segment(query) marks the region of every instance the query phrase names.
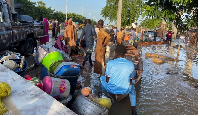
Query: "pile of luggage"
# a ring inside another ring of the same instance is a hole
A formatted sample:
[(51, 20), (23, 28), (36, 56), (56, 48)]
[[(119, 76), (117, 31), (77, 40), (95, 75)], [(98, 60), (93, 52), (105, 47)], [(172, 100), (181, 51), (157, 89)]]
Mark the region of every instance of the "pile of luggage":
[(40, 80), (42, 81), (43, 87), (43, 91), (44, 91), (53, 97), (60, 101), (66, 100), (67, 99), (73, 95), (76, 89), (77, 83), (78, 85), (81, 84), (77, 82), (77, 80), (80, 74), (81, 69), (80, 68), (79, 64), (72, 62), (69, 61), (71, 60), (69, 57), (66, 53), (53, 47), (45, 46), (46, 45), (43, 45), (39, 46), (35, 56), (35, 60), (36, 64), (42, 64)]

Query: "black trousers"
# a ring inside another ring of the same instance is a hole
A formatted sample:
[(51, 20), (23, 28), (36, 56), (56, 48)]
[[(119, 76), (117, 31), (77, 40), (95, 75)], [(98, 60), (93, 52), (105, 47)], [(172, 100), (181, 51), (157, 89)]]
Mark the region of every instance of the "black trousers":
[(154, 36), (154, 41), (156, 41), (157, 36)]
[(84, 61), (82, 65), (84, 66), (86, 62), (86, 60), (87, 62), (89, 58), (90, 67), (91, 65), (92, 67), (92, 62), (91, 57), (92, 53), (86, 53), (86, 55)]

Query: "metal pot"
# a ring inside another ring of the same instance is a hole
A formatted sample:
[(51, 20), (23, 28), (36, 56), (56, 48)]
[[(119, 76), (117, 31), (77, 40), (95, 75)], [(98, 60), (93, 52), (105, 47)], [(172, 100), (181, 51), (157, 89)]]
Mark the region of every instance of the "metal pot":
[(81, 94), (76, 98), (76, 99), (72, 105), (72, 110), (79, 115), (108, 115), (109, 109), (106, 108), (92, 101)]

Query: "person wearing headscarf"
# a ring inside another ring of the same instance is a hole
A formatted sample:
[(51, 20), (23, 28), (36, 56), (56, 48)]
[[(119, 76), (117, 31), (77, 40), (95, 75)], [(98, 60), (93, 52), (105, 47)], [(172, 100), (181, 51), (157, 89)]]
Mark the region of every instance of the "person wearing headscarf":
[(71, 53), (71, 49), (73, 49), (74, 50), (76, 45), (77, 37), (77, 32), (76, 28), (73, 24), (72, 19), (69, 19), (68, 22), (68, 24), (66, 28), (64, 33), (65, 41), (65, 45), (68, 45), (69, 48), (68, 55), (72, 54)]
[(96, 73), (102, 75), (103, 71), (102, 73), (102, 68), (105, 67), (106, 63), (105, 62), (105, 58), (106, 46), (110, 40), (111, 37), (110, 37), (108, 33), (106, 33), (104, 28), (103, 27), (104, 22), (103, 20), (99, 20), (98, 23), (99, 32), (98, 33), (96, 47), (95, 60), (94, 69), (94, 73)]
[(48, 32), (49, 28), (49, 24), (47, 18), (43, 18), (43, 22), (44, 26), (43, 31), (43, 35), (46, 36), (41, 38), (43, 39), (40, 39), (40, 45), (44, 45), (42, 44), (46, 45), (46, 42), (49, 42), (49, 36)]

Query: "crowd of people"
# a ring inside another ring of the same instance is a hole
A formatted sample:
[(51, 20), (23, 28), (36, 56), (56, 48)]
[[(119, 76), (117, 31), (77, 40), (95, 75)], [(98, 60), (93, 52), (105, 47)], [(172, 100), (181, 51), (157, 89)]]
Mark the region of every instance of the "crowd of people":
[[(55, 20), (52, 20), (52, 37), (56, 39), (58, 37), (58, 40), (64, 40), (65, 44), (65, 46), (68, 50), (68, 55), (71, 56), (71, 51), (74, 50), (78, 43), (79, 46), (83, 46), (83, 42), (85, 45), (85, 51), (86, 55), (82, 65), (81, 68), (83, 69), (85, 65), (85, 64), (89, 59), (90, 66), (93, 66), (93, 61), (92, 63), (91, 56), (93, 51), (93, 47), (95, 46), (95, 54), (94, 73), (100, 74), (101, 76), (100, 80), (101, 82), (101, 87), (102, 91), (106, 91), (113, 94), (120, 95), (125, 95), (129, 94), (132, 110), (132, 114), (137, 114), (135, 106), (136, 106), (136, 99), (135, 88), (133, 84), (132, 83), (132, 78), (133, 80), (135, 71), (134, 64), (126, 59), (124, 57), (126, 53), (126, 48), (124, 44), (123, 44), (125, 36), (125, 29), (123, 28), (122, 27), (119, 31), (116, 27), (112, 27), (111, 31), (107, 29), (109, 28), (104, 29), (104, 22), (103, 20), (99, 20), (97, 26), (95, 26), (91, 25), (91, 23), (90, 19), (86, 19), (86, 26), (85, 24), (84, 28), (82, 24), (76, 25), (78, 24), (74, 23), (72, 19), (69, 19), (69, 20), (65, 22), (65, 25), (61, 24), (59, 26), (59, 22)], [(106, 64), (105, 60), (106, 46), (111, 43), (112, 44), (116, 44), (115, 55), (115, 56), (114, 60), (111, 60)], [(45, 27), (44, 31), (48, 33), (47, 28), (49, 25), (47, 19), (44, 18)], [(132, 40), (134, 40), (136, 35), (134, 30), (132, 27), (131, 35), (130, 35)], [(49, 41), (46, 39), (50, 37), (43, 37), (44, 40), (40, 40), (42, 45), (43, 44), (47, 44), (45, 43)], [(64, 35), (58, 36), (58, 35), (64, 26)], [(102, 68), (106, 66), (105, 70)], [(96, 41), (96, 45), (94, 45), (95, 41)], [(44, 41), (46, 42), (41, 42)]]
[[(86, 24), (83, 28), (79, 27), (76, 31), (76, 27), (73, 23), (72, 19), (68, 19), (68, 24), (65, 30), (64, 35), (65, 45), (69, 48), (68, 55), (71, 55), (71, 50), (75, 48), (76, 44), (76, 42), (78, 42), (80, 47), (83, 40), (85, 43), (85, 51), (86, 55), (82, 65), (83, 69), (85, 64), (89, 59), (90, 66), (93, 66), (92, 59), (91, 61), (91, 56), (93, 51), (94, 41), (96, 41), (95, 55), (94, 72), (101, 75), (101, 79), (102, 86), (101, 84), (102, 91), (106, 91), (113, 94), (120, 94), (122, 95), (129, 94), (132, 110), (132, 114), (136, 114), (136, 99), (135, 88), (131, 81), (134, 77), (134, 64), (130, 61), (126, 60), (124, 57), (126, 53), (126, 48), (122, 43), (125, 33), (123, 28), (119, 30), (118, 30), (114, 27), (109, 31), (106, 29), (104, 29), (104, 22), (103, 20), (99, 20), (97, 26), (95, 26), (91, 25), (91, 23), (90, 19), (86, 19)], [(109, 61), (106, 65), (105, 58), (106, 46), (111, 42), (112, 43), (116, 43), (115, 55), (115, 59)], [(107, 67), (104, 75), (103, 68), (103, 67)], [(132, 35), (130, 36), (134, 36), (136, 35)]]
[[(91, 25), (90, 19), (86, 19), (86, 24), (83, 28), (83, 25), (75, 23), (72, 19), (70, 19), (64, 23), (60, 23), (56, 20), (52, 20), (52, 38), (59, 39), (59, 41), (64, 39), (65, 45), (64, 45), (67, 49), (68, 55), (71, 56), (72, 52), (70, 51), (74, 50), (78, 43), (78, 47), (84, 47), (86, 55), (82, 64), (81, 68), (84, 69), (85, 63), (89, 60), (90, 67), (94, 65), (91, 58), (93, 51), (95, 54), (94, 73), (101, 74), (100, 82), (101, 80), (101, 90), (106, 91), (113, 94), (120, 95), (125, 95), (129, 94), (132, 110), (132, 114), (136, 114), (136, 100), (135, 87), (132, 81), (133, 81), (135, 71), (134, 64), (124, 58), (126, 52), (126, 48), (124, 44), (129, 43), (133, 45), (138, 41), (136, 30), (135, 28), (131, 27), (130, 31), (127, 35), (125, 28), (121, 28), (120, 30), (113, 26), (109, 31), (108, 27), (104, 28), (104, 21), (99, 19), (97, 26)], [(106, 64), (105, 60), (106, 46), (109, 44), (115, 45), (115, 56), (114, 60), (109, 60), (107, 64)], [(44, 32), (48, 35), (49, 24), (47, 19), (44, 17), (43, 22), (45, 25)], [(40, 44), (46, 44), (49, 40), (49, 36), (45, 36), (40, 40)], [(173, 34), (170, 30), (167, 35), (167, 40), (171, 42), (172, 34)], [(64, 35), (58, 36), (61, 30), (64, 30)], [(154, 41), (156, 41), (157, 35), (157, 30), (154, 34)], [(143, 32), (140, 39), (143, 40)], [(95, 46), (95, 52), (93, 48), (93, 47)], [(94, 44), (96, 40), (96, 46)]]

